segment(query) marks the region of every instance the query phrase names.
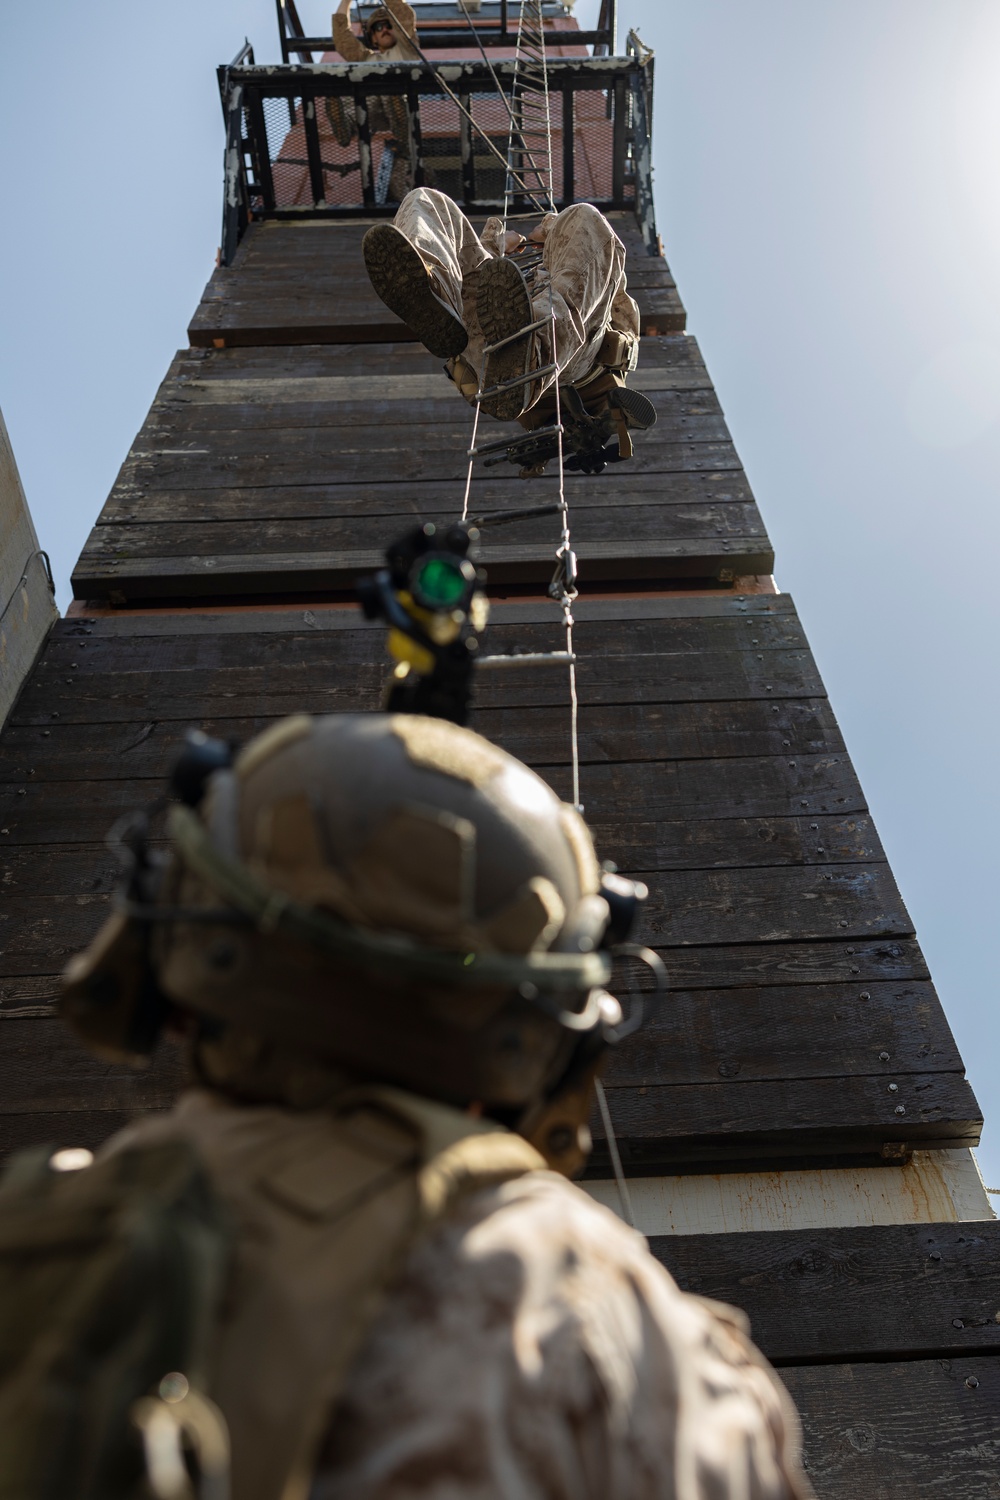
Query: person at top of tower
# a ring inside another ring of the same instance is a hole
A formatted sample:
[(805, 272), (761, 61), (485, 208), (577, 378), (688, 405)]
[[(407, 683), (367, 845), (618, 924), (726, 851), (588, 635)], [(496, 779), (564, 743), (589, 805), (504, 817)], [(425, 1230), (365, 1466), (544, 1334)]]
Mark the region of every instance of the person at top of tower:
[(351, 0), (342, 0), (332, 19), (332, 30), (337, 51), (347, 62), (382, 61), (404, 61), (420, 56), (413, 44), (417, 36), (415, 12), (407, 0), (389, 0), (383, 5), (377, 5), (362, 22), (362, 39), (358, 38), (351, 27), (349, 19)]
[[(332, 19), (332, 31), (337, 50), (346, 62), (400, 62), (418, 58), (416, 20), (413, 8), (404, 0), (388, 0), (388, 4), (376, 6), (363, 22), (361, 40), (354, 34), (349, 21), (351, 0), (342, 0)], [(414, 184), (413, 135), (405, 98), (400, 94), (367, 96), (369, 129), (384, 138), (379, 169), (386, 177), (379, 200), (399, 201)], [(347, 147), (358, 134), (354, 101), (347, 97), (331, 96), (325, 99), (326, 114), (335, 138), (341, 146)]]
[[(638, 1235), (566, 1179), (585, 1161), (594, 1078), (622, 1011), (607, 989), (614, 947), (626, 940), (641, 890), (600, 868), (587, 824), (537, 774), (474, 732), (423, 715), (298, 715), (275, 724), (240, 750), (196, 736), (174, 771), (169, 861), (149, 849), (140, 824), (129, 837), (133, 866), (117, 910), (66, 974), (62, 1015), (105, 1058), (151, 1052), (165, 1024), (186, 1039), (194, 1083), (173, 1109), (132, 1122), (88, 1164), (31, 1152), (0, 1191), (0, 1226), (19, 1275), (7, 1278), (0, 1398), (0, 1491), (19, 1498), (221, 1495), (228, 1448), (233, 1500), (521, 1500), (807, 1500), (794, 1407), (734, 1310), (681, 1293)], [(200, 1462), (204, 1484), (189, 1480), (181, 1435)]]
[[(529, 430), (554, 416), (554, 383), (577, 390), (588, 413), (605, 410), (611, 397), (619, 423), (619, 446), (628, 441), (624, 426), (651, 426), (656, 414), (642, 394), (625, 389), (625, 375), (637, 365), (640, 327), (639, 309), (626, 290), (625, 248), (607, 219), (594, 206), (583, 202), (544, 216), (526, 237), (505, 229), (500, 218), (490, 218), (479, 235), (453, 199), (435, 189), (417, 188), (405, 197), (392, 223), (374, 225), (364, 237), (363, 252), (370, 280), (380, 299), (408, 325), (431, 353), (448, 361), (447, 371), (466, 399), (474, 403), (479, 387), (495, 391), (480, 402), (485, 413), (504, 421), (519, 419)], [(504, 345), (486, 357), (486, 346)]]

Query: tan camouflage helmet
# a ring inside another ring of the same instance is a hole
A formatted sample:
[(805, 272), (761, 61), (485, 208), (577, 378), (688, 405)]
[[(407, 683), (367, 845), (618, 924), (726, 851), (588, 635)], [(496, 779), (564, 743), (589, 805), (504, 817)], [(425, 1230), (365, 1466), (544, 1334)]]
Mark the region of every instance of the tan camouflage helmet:
[[(198, 808), (174, 806), (169, 820), (172, 859), (150, 910), (120, 913), (118, 922), (145, 920), (151, 971), (166, 1000), (218, 1031), (236, 1030), (340, 1067), (351, 1077), (381, 1080), (449, 1102), (517, 1112), (553, 1090), (586, 1036), (617, 1018), (606, 1010), (610, 959), (600, 946), (610, 917), (591, 837), (581, 817), (522, 763), (471, 731), (431, 717), (364, 714), (286, 719), (245, 746), (230, 768), (215, 771)], [(101, 936), (68, 974), (66, 1014), (73, 1021)]]

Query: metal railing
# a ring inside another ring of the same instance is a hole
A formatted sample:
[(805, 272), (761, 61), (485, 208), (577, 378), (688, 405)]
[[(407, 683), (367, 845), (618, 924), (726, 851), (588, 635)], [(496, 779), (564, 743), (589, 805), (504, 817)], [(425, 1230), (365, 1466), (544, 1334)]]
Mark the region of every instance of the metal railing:
[[(512, 50), (516, 43), (517, 0), (498, 0), (498, 2), (469, 15), (463, 15), (459, 4), (436, 7), (422, 7), (417, 11), (424, 51), (466, 49), (471, 45), (470, 26), (474, 27), (477, 42), (488, 48)], [(286, 65), (294, 60), (310, 64), (315, 55), (336, 51), (333, 36), (307, 35), (299, 16), (296, 0), (275, 0), (282, 57)], [(593, 47), (595, 56), (616, 54), (618, 0), (602, 0), (596, 28), (592, 31), (552, 30), (549, 34), (554, 44)], [(433, 15), (436, 10), (454, 12), (454, 24)], [(562, 6), (553, 4), (552, 18), (563, 16)]]
[[(247, 48), (218, 75), (227, 127), (222, 262), (229, 265), (250, 219), (389, 217), (407, 189), (422, 185), (437, 186), (472, 215), (493, 213), (503, 204), (504, 168), (495, 148), (506, 154), (514, 64), (508, 60), (494, 62), (346, 64), (257, 67)], [(634, 211), (650, 254), (659, 253), (653, 209), (651, 170), (652, 55), (632, 34), (626, 57), (553, 58), (548, 65), (549, 90), (553, 101), (553, 194), (558, 210), (580, 200), (606, 211)], [(528, 200), (513, 204), (513, 212), (530, 211)]]

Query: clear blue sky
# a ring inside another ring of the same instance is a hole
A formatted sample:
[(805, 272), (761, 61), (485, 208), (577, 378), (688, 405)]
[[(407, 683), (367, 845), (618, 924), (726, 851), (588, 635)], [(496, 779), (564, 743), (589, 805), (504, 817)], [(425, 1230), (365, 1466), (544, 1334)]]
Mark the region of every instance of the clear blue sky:
[[(657, 50), (656, 197), (663, 241), (777, 550), (778, 585), (794, 595), (982, 1105), (999, 1121), (996, 912), (1000, 834), (996, 660), (1000, 602), (994, 576), (1000, 545), (1000, 5), (982, 0), (621, 0), (622, 16)], [(220, 231), (222, 128), (213, 70), (250, 37), (262, 62), (278, 56), (272, 0), (172, 0), (170, 5), (52, 0), (45, 7), (0, 6), (0, 109), (4, 194), (0, 260), (0, 398), (42, 542), (51, 552), (65, 603), (69, 571), (184, 331), (211, 269)], [(980, 1154), (987, 1180), (1000, 1187), (1000, 1130), (991, 1127)], [(299, 0), (306, 27), (328, 25), (325, 5)]]

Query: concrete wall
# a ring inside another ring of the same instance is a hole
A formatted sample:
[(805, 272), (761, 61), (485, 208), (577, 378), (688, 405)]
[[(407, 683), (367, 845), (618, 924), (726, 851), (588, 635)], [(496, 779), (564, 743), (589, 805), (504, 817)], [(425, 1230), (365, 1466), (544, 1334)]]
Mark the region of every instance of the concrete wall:
[(48, 630), (57, 613), (49, 586), (44, 560), (38, 555), (39, 545), (19, 477), (6, 428), (0, 412), (0, 613), (0, 726), (4, 722), (31, 667)]

